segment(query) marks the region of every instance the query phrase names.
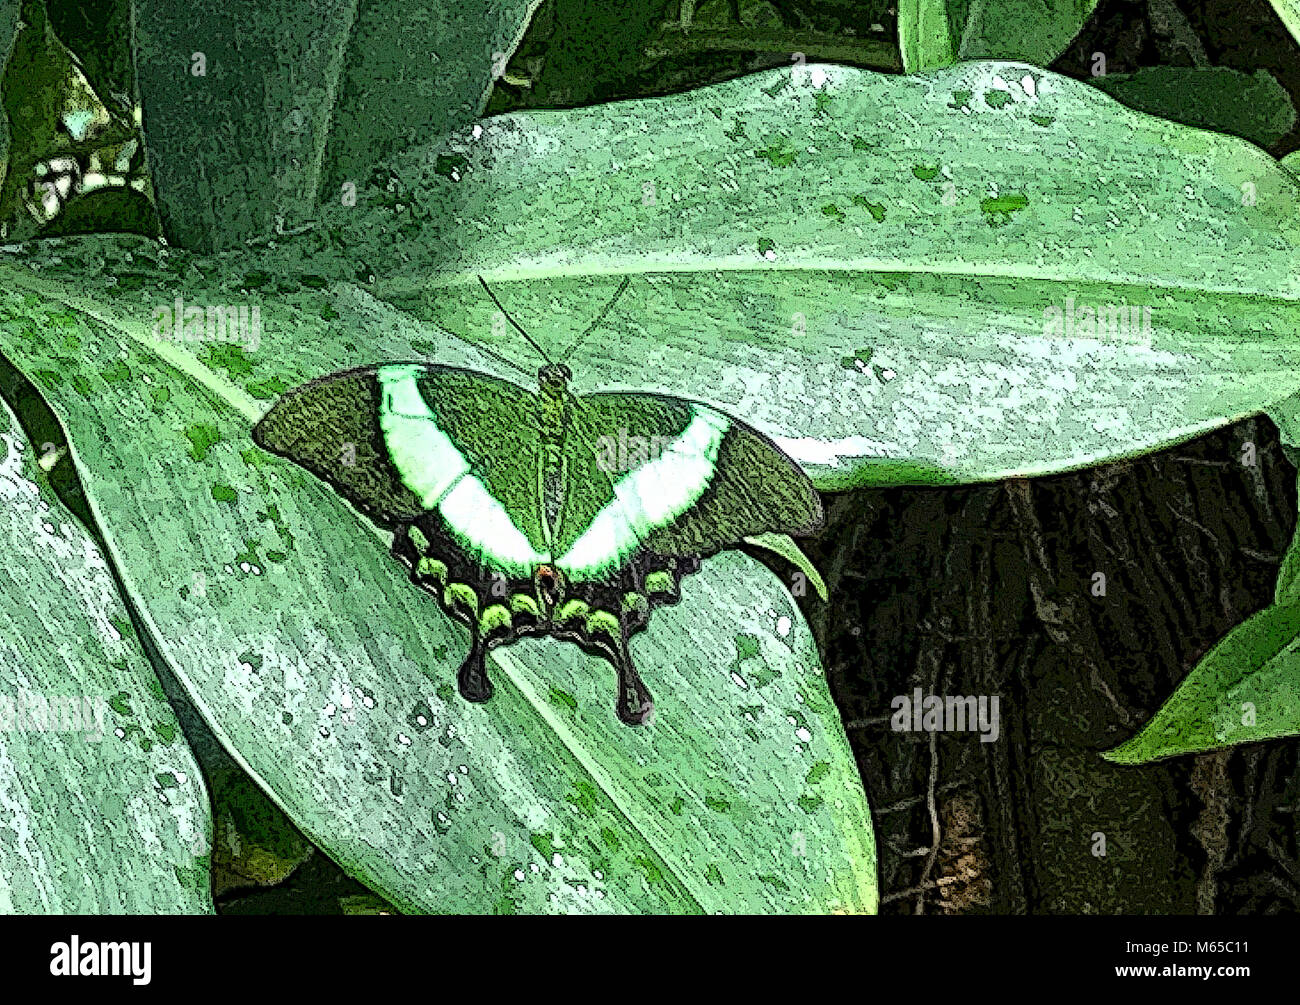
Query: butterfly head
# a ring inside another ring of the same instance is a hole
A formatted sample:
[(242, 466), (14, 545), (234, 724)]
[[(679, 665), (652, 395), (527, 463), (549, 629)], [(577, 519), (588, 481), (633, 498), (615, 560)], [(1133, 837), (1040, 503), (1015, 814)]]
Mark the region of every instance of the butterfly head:
[(572, 379), (572, 373), (568, 366), (561, 364), (553, 364), (549, 363), (538, 370), (539, 387), (543, 394), (561, 394), (566, 390), (568, 382)]
[(544, 607), (549, 610), (559, 606), (565, 598), (565, 578), (560, 570), (550, 565), (539, 565), (535, 571), (534, 578), (537, 595), (539, 600)]

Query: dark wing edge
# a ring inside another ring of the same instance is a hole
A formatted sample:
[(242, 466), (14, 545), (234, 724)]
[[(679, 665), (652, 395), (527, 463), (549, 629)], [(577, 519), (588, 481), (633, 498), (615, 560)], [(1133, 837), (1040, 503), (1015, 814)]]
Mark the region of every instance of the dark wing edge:
[(332, 486), (366, 516), (388, 529), (410, 521), (424, 512), (422, 504), (405, 485), (389, 459), (377, 421), (381, 391), (377, 376), (377, 364), (324, 375), (285, 393), (252, 428), (252, 441), (264, 450), (289, 459)]

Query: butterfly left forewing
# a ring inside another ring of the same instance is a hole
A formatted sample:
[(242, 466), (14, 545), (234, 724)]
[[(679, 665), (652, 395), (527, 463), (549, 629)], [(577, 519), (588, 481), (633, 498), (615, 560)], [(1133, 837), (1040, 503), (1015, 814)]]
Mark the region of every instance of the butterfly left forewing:
[(253, 438), (260, 447), (291, 459), (329, 483), (369, 517), (388, 529), (436, 514), (466, 553), (487, 567), (529, 575), (534, 561), (550, 557), (538, 524), (537, 448), (533, 399), (529, 392), (505, 380), (459, 368), (394, 362), (329, 375), (286, 393), (254, 427)]
[(254, 427), (251, 436), (259, 447), (292, 460), (334, 487), (346, 499), (381, 526), (389, 528), (419, 516), (425, 509), (420, 497), (408, 485), (390, 458), (378, 420), (383, 394), (375, 365), (327, 375), (285, 393)]

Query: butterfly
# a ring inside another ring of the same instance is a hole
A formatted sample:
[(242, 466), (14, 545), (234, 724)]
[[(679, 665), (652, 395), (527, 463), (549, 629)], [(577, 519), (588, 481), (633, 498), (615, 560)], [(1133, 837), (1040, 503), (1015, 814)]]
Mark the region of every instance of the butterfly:
[[(447, 613), (470, 627), (472, 643), (457, 676), (459, 693), (468, 701), (487, 701), (494, 690), (485, 665), (488, 651), (526, 636), (547, 635), (570, 641), (611, 663), (618, 677), (617, 716), (628, 725), (645, 723), (654, 703), (632, 661), (628, 640), (646, 627), (655, 608), (679, 601), (681, 579), (697, 571), (703, 559), (762, 534), (812, 534), (823, 524), (822, 502), (808, 477), (771, 439), (744, 423), (700, 402), (656, 393), (602, 392), (574, 395), (568, 388), (573, 373), (563, 362), (557, 363), (512, 319), (480, 276), (479, 282), (506, 319), (544, 359), (533, 389), (476, 370), (424, 362), (396, 362), (365, 366), (327, 375), (285, 393), (256, 424), (251, 435), (259, 447), (291, 460), (326, 482), (373, 522), (393, 532), (392, 554)], [(582, 335), (594, 330), (628, 284), (628, 279)]]

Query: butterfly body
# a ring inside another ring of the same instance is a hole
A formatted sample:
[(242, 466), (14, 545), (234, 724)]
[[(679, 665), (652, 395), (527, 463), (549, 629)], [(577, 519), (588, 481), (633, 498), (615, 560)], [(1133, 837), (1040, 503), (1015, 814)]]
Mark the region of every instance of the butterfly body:
[(477, 371), (422, 363), (393, 363), (334, 373), (289, 392), (259, 421), (252, 434), (257, 445), (293, 460), (326, 481), (371, 519), (394, 532), (392, 554), (447, 612), (471, 628), (471, 649), (458, 674), (459, 692), (470, 701), (485, 701), (493, 693), (485, 662), (488, 651), (522, 637), (546, 635), (568, 640), (611, 662), (618, 675), (617, 715), (630, 725), (646, 721), (653, 702), (630, 657), (628, 639), (647, 627), (654, 608), (679, 601), (681, 578), (698, 570), (702, 559), (760, 533), (809, 533), (821, 523), (821, 504), (807, 477), (769, 439), (713, 408), (684, 399), (648, 393), (572, 394), (568, 367), (549, 364), (539, 371), (536, 391)]

